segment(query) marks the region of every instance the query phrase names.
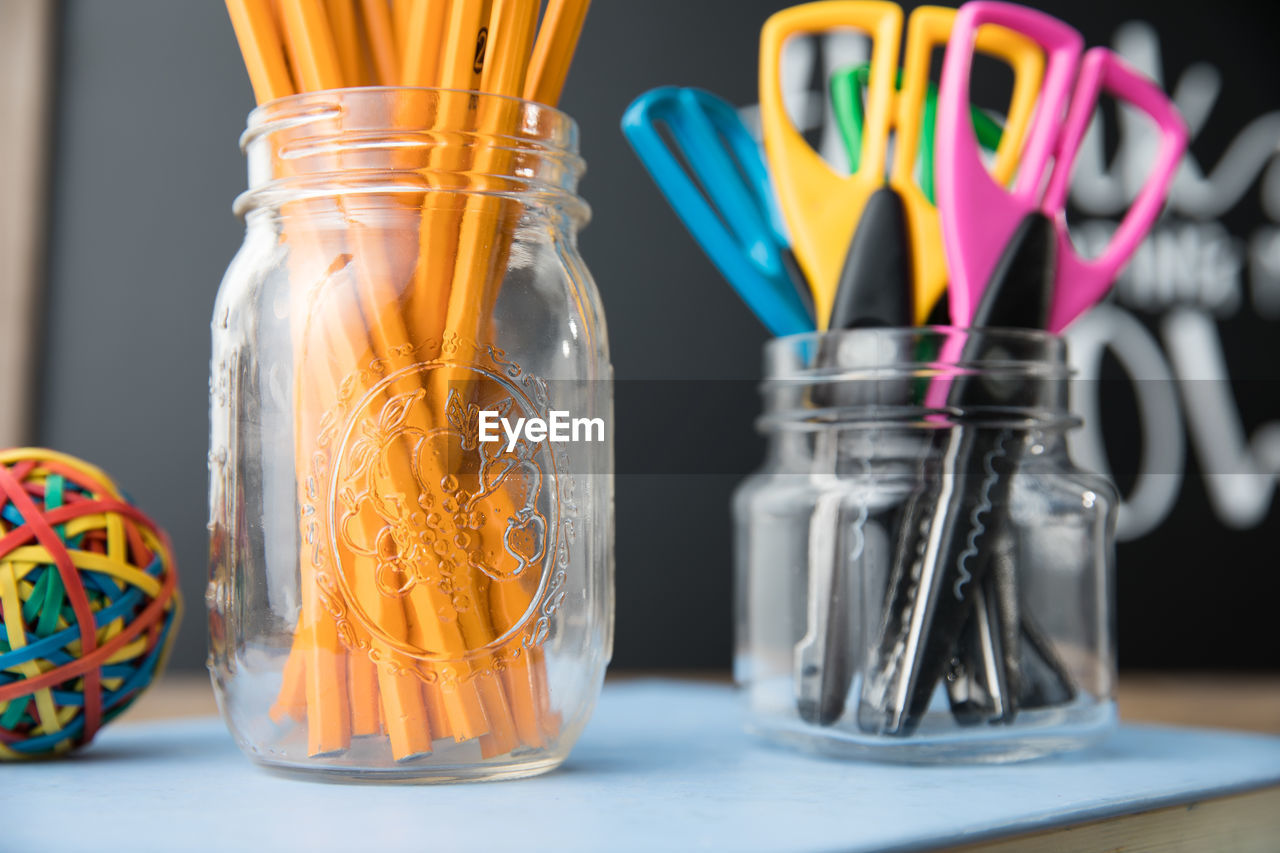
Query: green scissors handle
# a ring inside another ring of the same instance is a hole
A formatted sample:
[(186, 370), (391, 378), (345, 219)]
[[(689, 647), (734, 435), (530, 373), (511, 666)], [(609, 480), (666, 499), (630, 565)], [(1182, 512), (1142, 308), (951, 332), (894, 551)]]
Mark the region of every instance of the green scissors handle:
[[(835, 70), (830, 79), (830, 95), (835, 119), (849, 160), (851, 173), (858, 171), (864, 122), (863, 95), (870, 73), (869, 62)], [(922, 140), (919, 149), (919, 187), (930, 202), (934, 202), (934, 150), (938, 87), (931, 81), (927, 89), (921, 122)], [(983, 111), (975, 107), (971, 109), (977, 139), (981, 146), (988, 151), (993, 151), (998, 147), (1003, 131), (1002, 126)], [(901, 71), (895, 85), (901, 86)]]

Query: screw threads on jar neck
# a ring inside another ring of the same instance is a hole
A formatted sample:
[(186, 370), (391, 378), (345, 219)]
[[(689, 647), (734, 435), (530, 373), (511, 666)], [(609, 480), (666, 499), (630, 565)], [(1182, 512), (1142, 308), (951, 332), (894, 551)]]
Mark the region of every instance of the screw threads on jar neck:
[(235, 202), (238, 214), (308, 198), (365, 195), (388, 197), (434, 193), (464, 193), (516, 198), (526, 205), (556, 205), (580, 227), (590, 216), (589, 207), (575, 194), (585, 165), (578, 153), (578, 126), (566, 114), (542, 104), (483, 93), (454, 90), (372, 87), (312, 92), (266, 103), (253, 112), (241, 141), (249, 165), (249, 189)]
[(771, 340), (765, 347), (764, 412), (759, 425), (764, 432), (895, 427), (937, 429), (959, 424), (999, 427), (1067, 428), (1077, 423), (1067, 409), (1068, 366), (1064, 339), (1036, 330), (922, 327), (905, 329), (872, 329), (798, 335)]

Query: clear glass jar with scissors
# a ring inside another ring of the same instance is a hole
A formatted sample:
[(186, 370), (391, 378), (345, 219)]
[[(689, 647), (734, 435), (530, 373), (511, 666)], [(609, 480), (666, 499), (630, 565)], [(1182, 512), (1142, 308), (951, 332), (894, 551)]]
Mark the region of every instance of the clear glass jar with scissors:
[[(1056, 334), (1103, 295), (1155, 219), (1186, 143), (1186, 129), (1169, 101), (1156, 87), (1103, 48), (1085, 52), (1080, 34), (1050, 16), (1007, 4), (975, 1), (958, 11), (922, 8), (909, 18), (901, 75), (896, 74), (903, 13), (890, 3), (813, 3), (779, 13), (766, 25), (762, 41), (761, 103), (766, 155), (799, 266), (813, 292), (819, 334), (781, 338), (767, 347), (764, 429), (771, 439), (764, 469), (745, 483), (736, 498), (739, 625), (737, 679), (748, 689), (751, 729), (802, 748), (902, 761), (1020, 759), (1085, 745), (1112, 727), (1115, 656), (1112, 603), (1114, 489), (1107, 481), (1074, 468), (1063, 439), (1075, 422), (1065, 407), (1066, 347)], [(1150, 175), (1107, 248), (1096, 258), (1080, 258), (1069, 241), (1064, 212), (1070, 169), (1102, 93), (1137, 107), (1159, 126), (1161, 141)], [(840, 176), (814, 152), (784, 114), (780, 81), (781, 48), (789, 38), (834, 27), (865, 32), (873, 43), (867, 70), (848, 77), (844, 128), (854, 172)], [(1015, 82), (1003, 125), (988, 133), (969, 103), (974, 52), (991, 55), (1012, 67)], [(929, 316), (945, 288), (951, 327), (907, 328)], [(947, 47), (938, 89), (929, 84), (930, 55)], [(923, 115), (935, 114), (936, 146)]]

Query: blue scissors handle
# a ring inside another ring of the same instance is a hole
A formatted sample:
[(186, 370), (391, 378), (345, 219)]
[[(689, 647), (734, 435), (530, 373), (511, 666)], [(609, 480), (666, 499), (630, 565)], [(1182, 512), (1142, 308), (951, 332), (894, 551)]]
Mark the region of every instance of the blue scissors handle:
[[(758, 142), (744, 125), (737, 110), (723, 99), (707, 91), (694, 88), (685, 88), (681, 96), (687, 102), (691, 101), (701, 108), (702, 115), (729, 147), (755, 201), (755, 206), (749, 213), (763, 215), (763, 223), (772, 239), (761, 241), (768, 244), (764, 254), (768, 256), (770, 264), (782, 264), (782, 256), (789, 252), (790, 241), (781, 209), (774, 194), (771, 178)], [(704, 180), (709, 178), (726, 187), (737, 182), (733, 163), (723, 162), (725, 168), (713, 170)]]
[[(777, 336), (813, 331), (814, 324), (797, 291), (786, 261), (787, 241), (781, 233), (767, 173), (759, 147), (741, 122), (732, 106), (708, 92), (664, 86), (636, 98), (624, 115), (621, 127), (631, 145), (684, 224), (714, 264), (768, 329)], [(660, 134), (659, 125), (667, 128), (672, 145)]]

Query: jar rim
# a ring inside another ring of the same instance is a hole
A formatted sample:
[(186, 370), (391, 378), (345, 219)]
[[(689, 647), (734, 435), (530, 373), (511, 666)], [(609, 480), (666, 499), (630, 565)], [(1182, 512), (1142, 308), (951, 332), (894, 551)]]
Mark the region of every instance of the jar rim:
[(948, 325), (931, 324), (922, 326), (890, 327), (883, 326), (807, 332), (770, 338), (765, 344), (766, 352), (783, 347), (818, 341), (845, 338), (897, 338), (937, 336), (942, 337), (965, 336), (1028, 342), (1040, 342), (1048, 347), (1065, 342), (1065, 338), (1046, 330), (1016, 327), (967, 327)]
[(448, 193), (489, 195), (559, 205), (578, 228), (590, 220), (590, 209), (576, 191), (586, 163), (579, 153), (579, 124), (556, 107), (520, 98), (470, 90), (438, 88), (371, 86), (320, 90), (282, 97), (259, 105), (249, 115), (239, 143), (249, 163), (249, 188), (236, 199), (234, 210), (239, 215), (291, 201), (318, 197), (364, 195), (386, 198), (399, 194)]
[(240, 149), (245, 152), (249, 144), (259, 136), (271, 132), (276, 124), (283, 126), (299, 121), (309, 121), (323, 116), (309, 115), (305, 119), (284, 117), (271, 119), (272, 113), (285, 109), (291, 105), (305, 105), (324, 97), (370, 97), (395, 92), (415, 92), (459, 93), (494, 102), (508, 102), (534, 108), (555, 118), (555, 123), (566, 127), (576, 144), (580, 126), (569, 114), (551, 105), (518, 97), (480, 91), (437, 87), (380, 86), (345, 87), (298, 93), (277, 98), (257, 105), (248, 115), (246, 126), (240, 137)]
[[(1029, 370), (1068, 374), (1066, 338), (1044, 330), (997, 327), (972, 328), (936, 325), (911, 327), (880, 327), (803, 333), (769, 339), (763, 347), (765, 381), (817, 381), (830, 376), (884, 378), (885, 374), (933, 372), (942, 367), (959, 369), (998, 362), (1005, 366), (1025, 365)], [(979, 344), (985, 356), (980, 363), (967, 357), (970, 342)]]
[(761, 388), (766, 410), (757, 424), (764, 430), (913, 426), (934, 429), (964, 423), (986, 426), (1006, 425), (1075, 426), (1079, 421), (1066, 411), (1066, 384), (1071, 375), (1065, 338), (1042, 330), (1011, 328), (974, 328), (929, 326), (897, 328), (883, 327), (798, 334), (770, 340), (764, 347), (765, 375)]
[(1038, 430), (1044, 432), (1064, 432), (1080, 428), (1084, 422), (1080, 416), (1055, 408), (1013, 408), (1002, 410), (962, 411), (947, 407), (932, 409), (917, 407), (904, 407), (875, 410), (855, 406), (763, 413), (754, 420), (757, 431), (766, 435), (776, 433), (814, 434), (831, 430), (850, 431), (866, 430), (871, 431), (900, 430), (937, 432), (965, 425), (985, 429)]

